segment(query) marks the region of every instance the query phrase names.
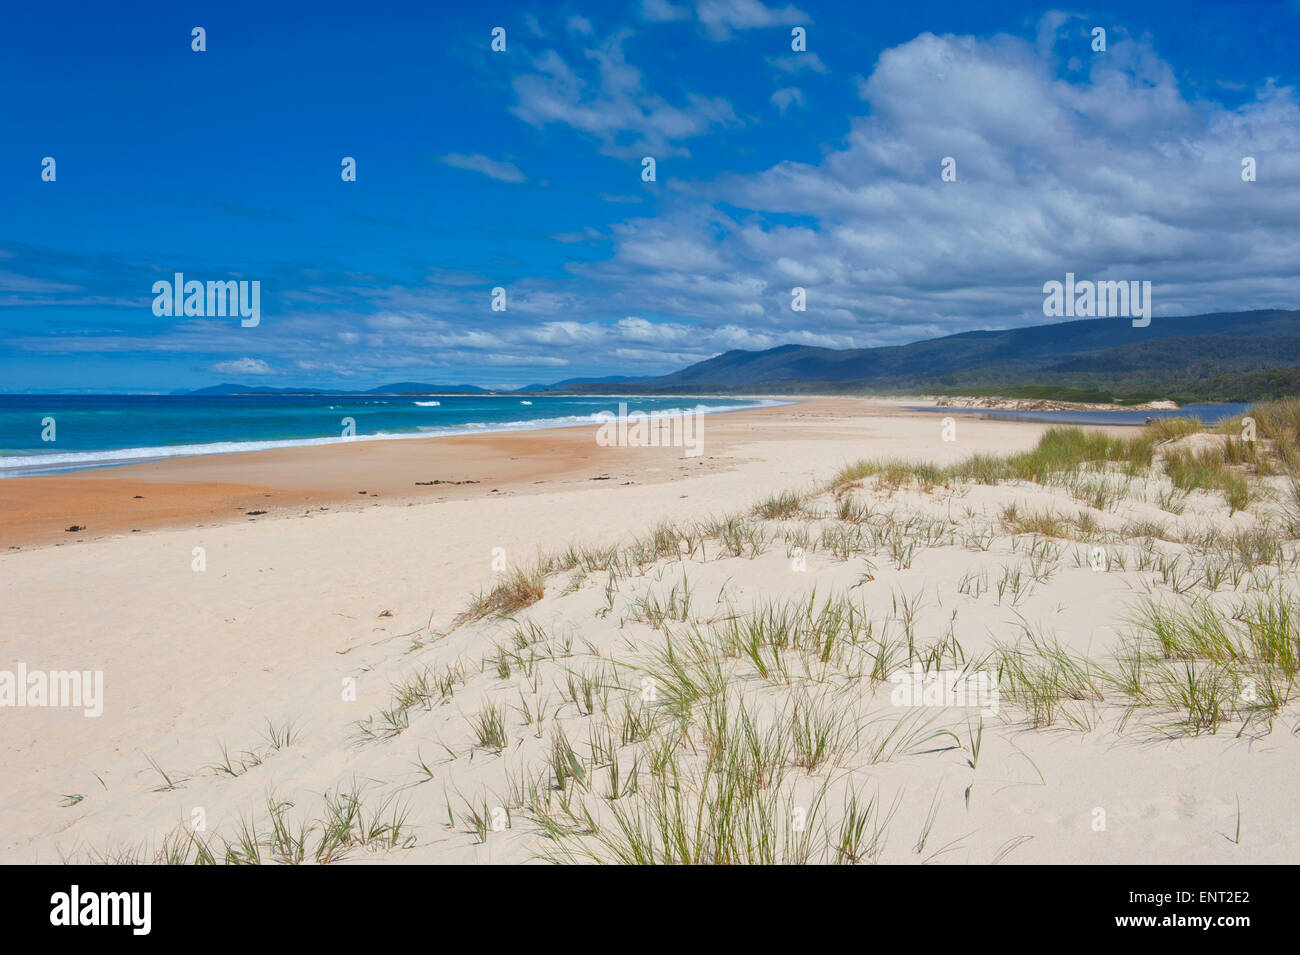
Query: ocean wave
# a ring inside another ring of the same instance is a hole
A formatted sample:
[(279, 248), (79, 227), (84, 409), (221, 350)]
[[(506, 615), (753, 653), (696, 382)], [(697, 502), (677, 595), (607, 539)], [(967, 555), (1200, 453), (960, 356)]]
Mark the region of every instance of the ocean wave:
[(441, 405), (441, 401), (416, 401), (412, 404), (423, 407), (437, 407)]
[[(0, 477), (44, 474), (172, 458), (384, 440), (395, 440), (546, 429), (560, 427), (598, 424), (617, 414), (617, 404), (615, 408), (589, 414), (500, 422), (473, 422), (436, 428), (425, 427), (411, 431), (359, 434), (347, 439), (337, 436), (289, 439), (215, 442), (199, 444), (165, 445), (108, 450), (0, 456)], [(641, 412), (649, 418), (677, 417), (698, 412), (705, 415), (778, 406), (791, 403), (773, 399), (766, 399), (740, 405), (696, 406)]]

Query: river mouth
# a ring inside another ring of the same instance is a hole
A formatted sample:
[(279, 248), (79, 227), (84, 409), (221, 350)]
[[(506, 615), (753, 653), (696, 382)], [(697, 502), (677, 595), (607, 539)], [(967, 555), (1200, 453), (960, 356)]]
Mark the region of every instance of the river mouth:
[(1226, 403), (1222, 404), (1191, 404), (1176, 410), (1132, 410), (1126, 409), (1110, 411), (1090, 410), (1029, 410), (919, 406), (909, 406), (909, 410), (948, 414), (975, 415), (984, 418), (1070, 425), (1125, 426), (1142, 427), (1151, 419), (1170, 418), (1195, 418), (1208, 425), (1215, 425), (1225, 420), (1239, 417), (1247, 413), (1252, 405), (1247, 403)]

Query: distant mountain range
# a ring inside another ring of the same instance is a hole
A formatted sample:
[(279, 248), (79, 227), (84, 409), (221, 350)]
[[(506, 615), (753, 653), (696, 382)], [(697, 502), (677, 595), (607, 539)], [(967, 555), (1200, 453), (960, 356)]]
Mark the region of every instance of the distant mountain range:
[(278, 388), (232, 384), (221, 384), (191, 391), (187, 390), (173, 391), (173, 395), (204, 396), (259, 395), (320, 395), (349, 394), (379, 395), (442, 394), (490, 394), (490, 390), (470, 385), (442, 385), (412, 382), (400, 382), (381, 386), (365, 391), (345, 392), (329, 389), (297, 388)]
[(606, 376), (598, 378), (571, 378), (548, 385), (542, 384), (530, 384), (517, 390), (524, 392), (551, 392), (563, 390), (575, 385), (602, 385), (636, 383), (642, 382), (646, 380), (644, 376)]
[[(732, 350), (664, 376), (641, 378), (620, 376), (569, 379), (549, 385), (533, 384), (517, 390), (532, 393), (591, 393), (617, 391), (640, 394), (800, 392), (992, 392), (1026, 388), (1089, 389), (1103, 393), (1247, 400), (1274, 394), (1245, 394), (1250, 390), (1300, 392), (1300, 310), (1259, 310), (1153, 319), (1147, 328), (1134, 328), (1129, 319), (1089, 319), (1001, 330), (966, 332), (905, 345), (841, 350), (790, 344), (760, 351)], [(468, 385), (451, 386), (406, 382), (374, 388), (364, 394), (488, 394), (488, 390)], [(321, 390), (253, 388), (222, 384), (190, 394), (322, 394)]]
[(809, 385), (833, 385), (838, 389), (956, 385), (993, 380), (1022, 383), (1096, 375), (1116, 380), (1187, 378), (1205, 374), (1300, 363), (1300, 311), (1265, 310), (1152, 320), (1147, 328), (1134, 328), (1129, 319), (1091, 319), (994, 331), (967, 332), (900, 346), (839, 350), (789, 344), (762, 351), (731, 351), (673, 373), (640, 382), (642, 389), (667, 392), (713, 388), (748, 390), (759, 384), (768, 391), (786, 384), (802, 391)]

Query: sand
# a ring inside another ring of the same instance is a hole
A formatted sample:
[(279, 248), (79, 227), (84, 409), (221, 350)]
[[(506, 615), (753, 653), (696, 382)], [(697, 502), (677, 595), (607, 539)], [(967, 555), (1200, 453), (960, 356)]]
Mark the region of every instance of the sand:
[[(595, 443), (593, 426), (422, 439), (341, 442), (336, 444), (183, 458), (76, 472), (69, 475), (5, 479), (0, 484), (0, 546), (11, 548), (90, 540), (162, 527), (211, 525), (247, 520), (249, 511), (264, 511), (267, 517), (373, 506), (378, 501), (400, 504), (481, 498), (587, 487), (587, 482), (651, 484), (731, 467), (741, 459), (738, 449), (744, 442), (790, 439), (799, 433), (790, 426), (835, 417), (845, 405), (840, 399), (815, 399), (777, 407), (705, 417), (705, 454), (686, 458), (678, 448), (605, 448)], [(904, 414), (896, 402), (873, 404), (875, 415)], [(818, 431), (823, 438), (835, 429)]]
[[(703, 456), (683, 459), (680, 450), (601, 448), (591, 428), (265, 451), (0, 482), (0, 668), (104, 671), (104, 708), (96, 719), (63, 707), (0, 709), (0, 862), (51, 862), (125, 853), (144, 859), (180, 826), (235, 839), (241, 818), (266, 829), (267, 793), (307, 824), (320, 817), (331, 794), (357, 786), (371, 808), (403, 806), (409, 815), (397, 847), (351, 845), (346, 862), (527, 862), (548, 842), (516, 807), (507, 827), (481, 838), (463, 818), (476, 799), (490, 816), (516, 779), (544, 763), (556, 727), (584, 748), (592, 718), (562, 704), (566, 672), (648, 652), (662, 634), (636, 619), (636, 598), (663, 593), (686, 567), (704, 621), (763, 599), (847, 590), (861, 581), (862, 567), (815, 550), (796, 574), (781, 543), (754, 557), (667, 561), (640, 579), (620, 582), (611, 614), (598, 575), (568, 586), (565, 574), (549, 579), (545, 598), (517, 616), (566, 636), (575, 656), (531, 677), (483, 664), (514, 626), (494, 619), (453, 626), (469, 597), (501, 580), (500, 560), (520, 567), (570, 544), (622, 544), (661, 521), (688, 522), (737, 512), (781, 490), (812, 488), (858, 457), (898, 455), (952, 462), (973, 452), (1032, 448), (1044, 425), (961, 418), (956, 442), (941, 441), (940, 416), (904, 411), (896, 401), (814, 399), (779, 408), (708, 417)], [(1300, 745), (1287, 722), (1262, 739), (1234, 739), (1232, 733), (1152, 742), (1098, 730), (1031, 729), (1007, 706), (988, 725), (977, 771), (957, 753), (906, 753), (874, 765), (848, 755), (839, 770), (898, 800), (891, 848), (878, 861), (920, 861), (930, 853), (911, 851), (932, 805), (940, 806), (929, 851), (952, 844), (937, 862), (1295, 862), (1300, 856), (1293, 821), (1300, 806)], [(963, 600), (962, 635), (974, 645), (1014, 636), (1018, 616), (1045, 620), (1062, 641), (1083, 652), (1114, 646), (1138, 584), (1134, 575), (1066, 567), (1017, 608), (955, 595), (957, 582), (978, 563), (995, 569), (1009, 557), (998, 545), (986, 553), (958, 547), (926, 549), (906, 571), (880, 570), (859, 594), (884, 615), (897, 592), (933, 591), (917, 623), (935, 637), (946, 627), (951, 603)], [(392, 706), (392, 684), (459, 661), (466, 677), (449, 701), (420, 711), (391, 739), (358, 742), (358, 727)], [(973, 527), (1028, 492), (997, 486), (946, 497), (907, 491), (893, 503)], [(531, 707), (554, 711), (545, 733), (509, 708), (505, 754), (476, 747), (471, 725), (486, 706)], [(291, 722), (297, 733), (278, 749), (268, 729)], [(888, 699), (888, 688), (860, 694), (867, 709)], [(238, 775), (215, 771), (225, 745)], [(970, 713), (934, 717), (964, 727)], [(477, 482), (416, 487), (427, 480)], [(1207, 502), (1203, 520), (1222, 520)]]

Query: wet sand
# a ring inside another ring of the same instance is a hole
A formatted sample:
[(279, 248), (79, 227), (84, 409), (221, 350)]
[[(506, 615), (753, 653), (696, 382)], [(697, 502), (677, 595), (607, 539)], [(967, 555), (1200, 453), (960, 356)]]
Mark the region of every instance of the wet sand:
[[(835, 414), (861, 399), (797, 399), (799, 404), (705, 416), (703, 455), (687, 459), (680, 448), (618, 448), (597, 445), (595, 426), (418, 439), (365, 441), (180, 458), (70, 473), (0, 480), (0, 545), (11, 549), (95, 539), (156, 529), (203, 526), (314, 511), (358, 508), (386, 504), (466, 499), (576, 487), (586, 482), (656, 483), (687, 473), (715, 470), (739, 441), (787, 436), (784, 429), (799, 420)], [(877, 410), (890, 414), (898, 409), (887, 404)]]

